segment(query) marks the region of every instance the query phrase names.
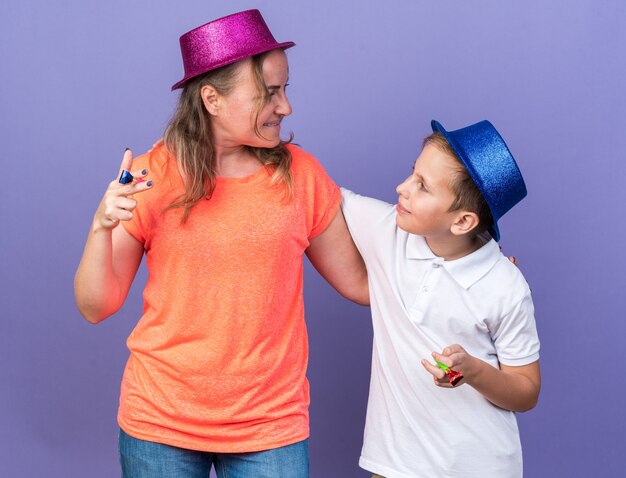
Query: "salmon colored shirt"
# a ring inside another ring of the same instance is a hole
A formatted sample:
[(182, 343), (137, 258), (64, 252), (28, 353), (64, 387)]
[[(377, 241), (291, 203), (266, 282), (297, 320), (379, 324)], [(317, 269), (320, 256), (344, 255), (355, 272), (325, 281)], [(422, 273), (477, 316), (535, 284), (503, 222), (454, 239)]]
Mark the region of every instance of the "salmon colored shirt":
[(246, 452), (277, 448), (308, 438), (309, 385), (306, 376), (308, 345), (303, 306), (303, 254), (311, 239), (325, 230), (336, 214), (341, 200), (340, 192), (314, 157), (290, 144), (295, 197), (288, 202), (280, 186), (270, 185), (271, 172), (264, 167), (245, 178), (219, 178), (212, 198), (198, 202), (185, 225), (180, 223), (182, 208), (163, 211), (184, 189), (175, 159), (160, 142), (151, 151), (134, 160), (133, 170), (147, 168), (155, 187), (135, 196), (138, 203), (132, 220), (123, 223), (127, 231), (144, 244), (148, 271), (143, 314), (127, 341), (130, 355), (122, 381), (118, 423), (132, 437), (190, 449), (218, 452)]

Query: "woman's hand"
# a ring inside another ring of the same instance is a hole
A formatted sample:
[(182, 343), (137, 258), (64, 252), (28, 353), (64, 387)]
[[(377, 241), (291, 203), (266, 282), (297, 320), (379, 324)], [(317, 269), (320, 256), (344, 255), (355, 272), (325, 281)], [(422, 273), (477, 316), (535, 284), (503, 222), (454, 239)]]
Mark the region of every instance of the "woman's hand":
[(145, 168), (140, 171), (130, 172), (134, 178), (133, 182), (129, 184), (120, 184), (119, 179), (123, 171), (130, 171), (132, 167), (133, 158), (131, 150), (127, 149), (124, 153), (119, 172), (117, 178), (110, 183), (99, 205), (94, 217), (93, 230), (112, 229), (116, 227), (120, 221), (127, 221), (133, 218), (133, 211), (138, 204), (132, 197), (132, 195), (147, 190), (153, 186), (153, 182), (144, 180), (147, 176), (148, 172)]

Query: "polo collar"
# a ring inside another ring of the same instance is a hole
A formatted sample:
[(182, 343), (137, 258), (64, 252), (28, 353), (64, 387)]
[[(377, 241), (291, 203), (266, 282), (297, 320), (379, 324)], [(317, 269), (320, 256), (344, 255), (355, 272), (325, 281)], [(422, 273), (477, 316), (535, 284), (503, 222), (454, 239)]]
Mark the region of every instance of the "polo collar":
[(443, 266), (446, 270), (461, 287), (468, 289), (488, 272), (497, 263), (500, 258), (501, 254), (499, 247), (496, 241), (491, 239), (479, 249), (468, 255), (458, 259), (450, 261), (446, 261), (439, 257), (433, 254), (423, 237), (412, 234), (408, 234), (406, 254), (408, 259), (425, 260), (431, 260), (438, 263)]

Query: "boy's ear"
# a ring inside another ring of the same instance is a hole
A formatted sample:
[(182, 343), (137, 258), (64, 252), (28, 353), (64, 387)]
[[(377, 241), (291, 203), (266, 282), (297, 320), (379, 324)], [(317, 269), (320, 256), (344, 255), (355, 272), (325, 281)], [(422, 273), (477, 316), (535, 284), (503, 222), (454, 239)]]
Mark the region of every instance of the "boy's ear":
[(480, 221), (479, 217), (476, 213), (468, 211), (459, 211), (455, 218), (451, 226), (451, 233), (458, 236), (467, 234), (473, 230), (479, 225)]
[(214, 116), (218, 114), (219, 108), (219, 95), (213, 86), (209, 85), (204, 85), (200, 91), (201, 98), (204, 106), (208, 113)]

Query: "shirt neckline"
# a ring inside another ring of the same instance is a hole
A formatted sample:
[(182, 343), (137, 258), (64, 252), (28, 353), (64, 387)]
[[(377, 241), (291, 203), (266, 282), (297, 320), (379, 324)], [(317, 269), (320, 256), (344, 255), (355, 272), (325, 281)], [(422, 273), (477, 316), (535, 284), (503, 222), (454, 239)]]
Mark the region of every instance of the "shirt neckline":
[(234, 177), (216, 176), (216, 183), (221, 183), (225, 185), (232, 184), (242, 184), (249, 183), (254, 181), (258, 178), (267, 177), (270, 173), (265, 165), (260, 165), (254, 172), (249, 175), (241, 177)]
[(496, 241), (491, 239), (479, 249), (463, 257), (449, 261), (435, 255), (428, 246), (423, 236), (409, 234), (406, 253), (408, 259), (425, 260), (429, 260), (434, 261), (443, 266), (459, 285), (465, 289), (469, 288), (487, 273), (497, 263), (500, 258), (501, 254), (499, 247)]

